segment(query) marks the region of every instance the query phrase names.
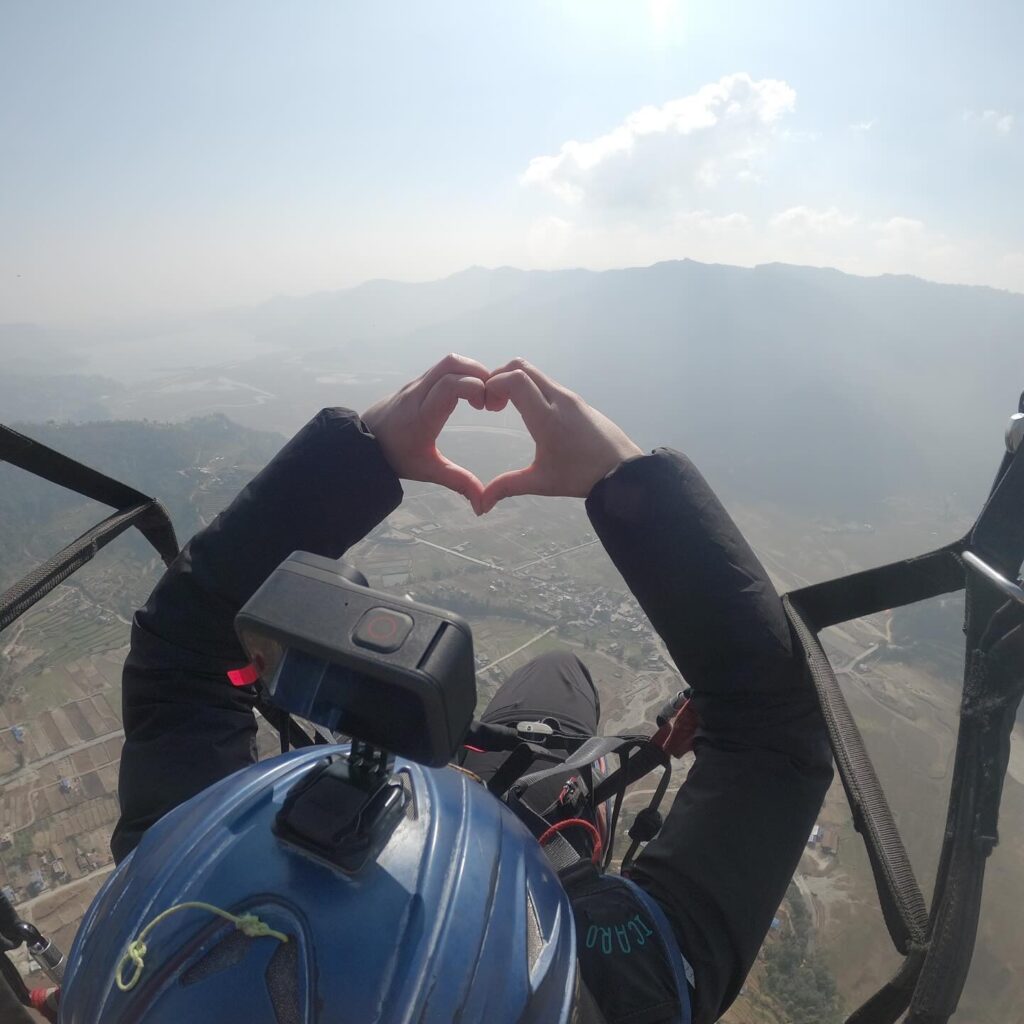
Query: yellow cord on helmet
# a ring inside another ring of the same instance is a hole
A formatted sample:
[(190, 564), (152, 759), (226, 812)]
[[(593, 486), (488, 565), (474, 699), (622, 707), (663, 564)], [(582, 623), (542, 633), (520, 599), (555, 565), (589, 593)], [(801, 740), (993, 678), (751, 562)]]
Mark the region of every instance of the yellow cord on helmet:
[[(186, 909), (201, 909), (217, 915), (233, 923), (238, 930), (250, 937), (272, 937), (283, 943), (288, 943), (288, 935), (271, 928), (254, 914), (236, 915), (205, 902), (191, 901), (175, 905), (163, 911), (146, 926), (135, 940), (130, 943), (125, 954), (119, 962), (116, 972), (115, 979), (117, 986), (122, 992), (127, 992), (134, 988), (141, 976), (144, 966), (144, 958), (148, 951), (145, 939), (156, 926), (173, 913)], [(123, 977), (124, 969), (128, 963), (134, 964), (134, 972), (126, 982)]]

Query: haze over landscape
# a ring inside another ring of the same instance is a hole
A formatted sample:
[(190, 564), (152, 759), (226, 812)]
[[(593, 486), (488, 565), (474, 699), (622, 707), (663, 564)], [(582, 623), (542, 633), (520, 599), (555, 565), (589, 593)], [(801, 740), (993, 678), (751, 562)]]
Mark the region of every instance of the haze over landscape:
[[(782, 591), (928, 550), (963, 535), (980, 509), (1003, 451), (1003, 431), (1024, 387), (1024, 88), (1016, 45), (1024, 19), (1018, 4), (862, 4), (855, 14), (819, 4), (601, 3), (521, 4), (507, 10), (453, 2), (407, 7), (188, 2), (163, 11), (121, 2), (8, 6), (0, 23), (0, 420), (165, 502), (182, 541), (211, 520), (313, 413), (333, 404), (361, 411), (453, 350), (494, 367), (522, 354), (619, 423), (644, 449), (667, 445), (689, 453), (719, 492)], [(126, 535), (0, 637), (0, 870), (24, 912), (68, 945), (83, 911), (108, 872), (120, 743), (119, 674), (131, 617), (160, 574), (151, 550)], [(683, 681), (594, 536), (579, 501), (513, 498), (482, 519), (440, 488), (409, 483), (402, 507), (350, 554), (375, 586), (456, 610), (473, 623), (481, 704), (518, 665), (555, 644), (574, 648), (594, 670), (608, 730), (642, 727)], [(927, 893), (943, 828), (960, 688), (962, 601), (945, 599), (831, 629), (826, 641)], [(729, 1016), (731, 1024), (839, 1021), (894, 970), (865, 858), (838, 783), (818, 819), (828, 843), (808, 848), (774, 936)], [(1017, 726), (972, 973), (956, 1020), (969, 1024), (1024, 1022), (1018, 903), (1024, 888), (1024, 732)], [(105, 512), (0, 463), (0, 592)], [(530, 460), (533, 445), (516, 412), (481, 414), (461, 405), (440, 440), (443, 450), (485, 479)], [(815, 980), (779, 978), (779, 948), (797, 937)]]

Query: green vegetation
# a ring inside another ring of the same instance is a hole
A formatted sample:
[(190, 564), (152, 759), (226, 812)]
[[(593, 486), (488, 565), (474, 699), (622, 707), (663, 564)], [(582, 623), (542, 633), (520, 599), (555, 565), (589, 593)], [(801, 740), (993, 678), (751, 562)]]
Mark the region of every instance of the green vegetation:
[[(436, 593), (424, 589), (424, 599), (457, 613), (471, 620), (481, 616), (493, 616), (533, 623), (543, 626), (553, 625), (555, 621), (552, 616), (544, 612), (536, 610), (505, 597), (501, 598), (480, 597), (473, 593), (460, 587), (449, 586)], [(482, 568), (470, 565), (463, 571), (470, 572)]]
[(782, 1007), (786, 1020), (792, 1024), (837, 1024), (840, 1019), (840, 1009), (836, 983), (821, 953), (809, 951), (812, 927), (810, 913), (799, 891), (791, 883), (787, 896), (790, 912), (789, 926), (785, 928), (779, 941), (766, 947), (766, 990)]
[[(241, 427), (219, 414), (176, 424), (129, 421), (70, 423), (11, 424), (28, 436), (161, 501), (168, 510), (180, 540), (186, 539), (199, 527), (200, 495), (213, 488), (222, 476), (229, 476), (235, 492), (274, 455), (283, 440), (278, 436)], [(7, 587), (32, 565), (49, 556), (108, 513), (109, 509), (7, 464), (0, 464), (0, 521), (4, 524), (0, 549), (0, 590)], [(137, 562), (153, 557), (141, 538), (131, 534), (127, 540), (118, 542), (118, 550), (129, 549)], [(214, 460), (215, 471), (206, 473), (200, 468)]]
[[(93, 375), (65, 374), (51, 375), (52, 366), (45, 358), (37, 360), (37, 373), (10, 372), (8, 365), (0, 378), (0, 408), (7, 423), (19, 420), (38, 420), (83, 421), (110, 418), (109, 400), (123, 395), (128, 390), (123, 384), (111, 379)], [(5, 352), (5, 357), (13, 357), (13, 364), (16, 368), (21, 361), (16, 354)]]
[(19, 830), (14, 834), (11, 854), (16, 861), (24, 861), (34, 850), (33, 836), (35, 829), (30, 827)]

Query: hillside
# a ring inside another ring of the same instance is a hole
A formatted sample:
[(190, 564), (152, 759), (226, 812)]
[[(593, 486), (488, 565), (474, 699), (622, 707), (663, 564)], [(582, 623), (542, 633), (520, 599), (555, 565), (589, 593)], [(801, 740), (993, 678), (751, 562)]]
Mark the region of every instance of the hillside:
[[(177, 424), (128, 421), (109, 422), (9, 424), (40, 442), (159, 499), (167, 508), (182, 543), (200, 526), (204, 510), (203, 497), (210, 491), (212, 474), (205, 467), (218, 457), (232, 467), (230, 485), (237, 489), (274, 454), (284, 440), (279, 436), (243, 428), (220, 414)], [(5, 463), (0, 463), (0, 520), (3, 524), (3, 542), (0, 546), (0, 589), (6, 589), (21, 572), (48, 556), (109, 513), (109, 509)], [(149, 561), (154, 554), (134, 532), (116, 540), (110, 552), (130, 561)]]
[(604, 272), (471, 269), (439, 281), (420, 283), (374, 281), (353, 289), (288, 299), (162, 324), (129, 325), (107, 333), (54, 331), (26, 346), (41, 328), (0, 328), (0, 345), (21, 356), (10, 369), (39, 374), (38, 358), (25, 370), (26, 351), (44, 343), (55, 353), (51, 364), (131, 382), (123, 391), (102, 392), (102, 404), (114, 417), (172, 419), (223, 410), (245, 425), (291, 432), (322, 404), (344, 404), (360, 408), (449, 350), (465, 352), (492, 366), (524, 354), (619, 421), (644, 445), (666, 444), (686, 449), (737, 497), (767, 499), (869, 521), (894, 493), (962, 513), (978, 505), (995, 468), (1003, 428), (1024, 384), (1024, 296), (985, 288), (935, 284), (911, 277), (859, 277), (832, 270), (774, 264), (749, 269), (682, 261)]
[[(114, 423), (34, 424), (21, 429), (152, 494), (168, 504), (181, 540), (212, 515), (303, 421), (324, 404), (363, 409), (449, 351), (462, 351), (492, 366), (524, 354), (616, 419), (645, 447), (666, 444), (688, 451), (724, 498), (782, 591), (928, 549), (965, 533), (979, 508), (1001, 454), (1003, 428), (1024, 384), (1024, 295), (938, 284), (907, 277), (866, 278), (813, 268), (773, 265), (749, 269), (680, 262), (601, 273), (471, 269), (441, 281), (412, 284), (386, 281), (202, 317), (103, 333), (0, 327), (0, 348), (13, 339), (18, 377), (0, 397), (43, 418), (112, 417)], [(679, 682), (638, 617), (639, 639), (587, 624), (596, 593), (616, 608), (622, 582), (590, 536), (581, 510), (526, 500), (509, 502), (481, 521), (433, 489), (413, 487), (381, 538), (370, 538), (353, 555), (375, 584), (467, 610), (486, 660), (481, 692), (547, 644), (574, 644), (599, 677), (608, 722), (634, 724)], [(943, 826), (962, 666), (961, 601), (946, 598), (830, 631), (830, 650), (927, 890)], [(826, 963), (848, 1011), (893, 969), (859, 838), (838, 785), (820, 819), (838, 835), (839, 852), (830, 857), (808, 851), (799, 874), (800, 896), (813, 918), (818, 967)], [(978, 1024), (1008, 1021), (1024, 997), (1024, 978), (1014, 957), (1021, 934), (1015, 911), (1024, 870), (1024, 757), (1016, 744), (1005, 789), (1001, 844), (990, 862), (979, 944), (958, 1020)], [(0, 543), (0, 586), (32, 558), (50, 553), (102, 514), (0, 465), (0, 518), (13, 526)], [(152, 584), (158, 567), (139, 541), (125, 538), (41, 624), (47, 643), (62, 643), (70, 608), (112, 610), (127, 617)], [(441, 443), (445, 450), (484, 477), (524, 462), (531, 446), (514, 411), (488, 417), (459, 409)], [(762, 1023), (784, 1000), (769, 949), (730, 1021)], [(21, 676), (49, 687), (45, 657)], [(502, 566), (529, 567), (509, 591)], [(88, 643), (119, 646), (112, 627)], [(649, 658), (656, 667), (634, 679), (634, 669)]]

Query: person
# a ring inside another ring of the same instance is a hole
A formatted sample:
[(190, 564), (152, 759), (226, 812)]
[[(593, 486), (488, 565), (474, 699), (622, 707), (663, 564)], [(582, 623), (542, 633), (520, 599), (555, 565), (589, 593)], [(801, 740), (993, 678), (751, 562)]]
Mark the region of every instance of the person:
[[(125, 861), (150, 829), (164, 844), (209, 820), (217, 783), (256, 760), (252, 699), (225, 679), (245, 659), (233, 628), (234, 616), (279, 562), (297, 548), (338, 559), (396, 508), (402, 499), (401, 479), (434, 482), (463, 494), (480, 515), (514, 494), (581, 497), (601, 542), (686, 679), (701, 725), (695, 741), (695, 761), (660, 829), (631, 866), (630, 893), (594, 887), (573, 903), (578, 940), (576, 1019), (636, 1024), (689, 1019), (702, 1024), (717, 1020), (738, 995), (784, 895), (832, 778), (831, 753), (815, 693), (797, 653), (778, 595), (760, 563), (701, 474), (683, 454), (663, 448), (645, 455), (619, 427), (534, 366), (518, 359), (494, 371), (454, 354), (360, 416), (345, 410), (325, 409), (301, 431), (214, 522), (191, 540), (135, 618), (123, 680), (124, 743), (119, 790), (122, 814), (111, 841), (116, 861)], [(566, 728), (596, 733), (601, 710), (587, 667), (570, 652), (543, 655), (512, 675), (498, 691), (483, 720), (502, 723), (550, 717)], [(460, 400), (495, 412), (513, 403), (536, 443), (534, 462), (485, 484), (437, 452), (437, 436)], [(601, 900), (624, 900), (665, 918), (676, 947), (668, 957), (602, 956), (587, 940), (587, 923), (601, 920)], [(485, 775), (494, 771), (504, 755), (483, 754), (466, 765)], [(151, 873), (175, 851), (150, 846), (145, 870)], [(95, 910), (96, 921), (126, 903), (125, 889)], [(680, 987), (672, 958), (680, 958), (688, 980)], [(146, 841), (126, 869), (139, 872)], [(192, 816), (167, 813), (191, 800)]]

